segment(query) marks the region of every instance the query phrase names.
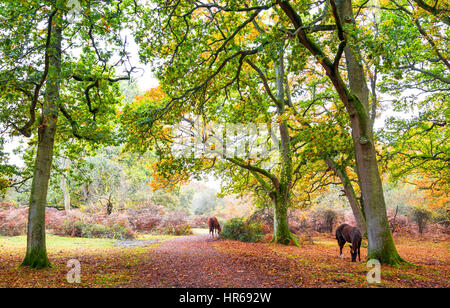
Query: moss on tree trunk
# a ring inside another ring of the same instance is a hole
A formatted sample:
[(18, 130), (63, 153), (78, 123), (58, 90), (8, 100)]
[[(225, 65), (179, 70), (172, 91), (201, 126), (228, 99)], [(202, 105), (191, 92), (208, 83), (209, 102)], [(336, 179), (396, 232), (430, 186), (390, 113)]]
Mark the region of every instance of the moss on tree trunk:
[(383, 243), (375, 248), (373, 244), (368, 250), (368, 254), (367, 258), (368, 260), (373, 259), (377, 259), (381, 264), (395, 265), (410, 264), (410, 263), (401, 258), (396, 249), (392, 236), (390, 232), (387, 232), (379, 237), (385, 237), (381, 242)]
[(51, 267), (51, 264), (47, 256), (47, 253), (45, 245), (45, 241), (44, 240), (44, 245), (39, 245), (35, 246), (28, 252), (27, 253), (21, 265), (22, 266), (31, 266), (29, 267), (34, 268), (38, 269)]
[(46, 250), (45, 233), (45, 212), (49, 178), (50, 178), (50, 173), (52, 157), (54, 136), (56, 128), (56, 119), (51, 120), (47, 119), (48, 126), (45, 125), (39, 129), (40, 133), (39, 142), (36, 159), (29, 206), (27, 236), (27, 251), (22, 266), (29, 266), (33, 268), (41, 268), (49, 266)]
[(287, 213), (288, 209), (288, 201), (281, 197), (277, 194), (273, 194), (272, 199), (274, 210), (274, 226), (272, 242), (287, 245), (291, 244), (298, 245), (297, 239), (293, 236), (289, 229)]

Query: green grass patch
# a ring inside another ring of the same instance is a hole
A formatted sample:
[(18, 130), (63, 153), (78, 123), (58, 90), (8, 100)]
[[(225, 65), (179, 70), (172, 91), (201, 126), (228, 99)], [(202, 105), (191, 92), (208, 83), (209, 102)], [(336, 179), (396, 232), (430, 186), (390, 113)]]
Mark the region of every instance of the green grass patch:
[[(113, 239), (87, 238), (72, 237), (56, 236), (58, 235), (46, 234), (46, 242), (47, 250), (49, 251), (59, 249), (57, 250), (88, 249), (94, 249), (115, 248), (114, 244), (119, 240)], [(9, 237), (5, 236), (0, 236), (0, 248), (19, 249), (25, 249), (27, 240), (25, 235), (18, 236)], [(163, 235), (141, 234), (136, 235), (136, 240), (146, 240), (159, 241), (161, 242), (178, 237), (171, 235)], [(134, 249), (140, 248), (140, 246), (131, 248)]]
[(209, 229), (205, 228), (192, 228), (192, 232), (196, 235), (207, 234), (209, 234)]
[(138, 240), (148, 240), (163, 241), (172, 239), (177, 237), (179, 236), (173, 235), (158, 234), (154, 234), (138, 233), (140, 234), (136, 234), (135, 239)]
[(314, 243), (317, 244), (325, 246), (337, 246), (337, 242), (336, 240), (321, 238), (313, 238)]
[(110, 287), (116, 287), (119, 285), (125, 284), (129, 283), (130, 279), (126, 274), (118, 273), (114, 273), (110, 274), (104, 274), (98, 275), (94, 282), (95, 287), (103, 288)]
[[(84, 238), (69, 237), (65, 237), (48, 234), (46, 236), (46, 244), (48, 250), (55, 249), (66, 249), (89, 248), (102, 248), (113, 247), (117, 240), (111, 239)], [(10, 237), (0, 236), (0, 247), (3, 246), (9, 248), (21, 248), (25, 249), (27, 240), (25, 234), (20, 236), (16, 236)]]

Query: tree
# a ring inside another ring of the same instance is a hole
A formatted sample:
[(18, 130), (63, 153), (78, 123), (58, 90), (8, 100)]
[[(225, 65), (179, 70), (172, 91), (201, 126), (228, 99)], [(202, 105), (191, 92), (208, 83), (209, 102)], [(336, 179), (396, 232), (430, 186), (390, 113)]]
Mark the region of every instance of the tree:
[[(214, 3), (206, 4), (199, 2), (167, 5), (156, 1), (151, 21), (158, 25), (153, 38), (138, 32), (138, 37), (145, 47), (152, 41), (159, 42), (162, 48), (147, 48), (142, 52), (150, 58), (157, 56), (167, 60), (159, 62), (159, 77), (184, 91), (171, 90), (167, 93), (172, 100), (155, 112), (154, 119), (157, 120), (170, 111), (175, 105), (186, 102), (198, 93), (204, 93), (213, 79), (224, 78), (222, 73), (233, 68), (238, 72), (247, 58), (260, 53), (273, 44), (285, 37), (295, 39), (299, 44), (297, 63), (301, 63), (305, 58), (300, 50), (305, 50), (316, 59), (318, 65), (329, 79), (344, 105), (348, 114), (355, 154), (358, 177), (360, 184), (369, 237), (369, 258), (375, 258), (384, 263), (394, 264), (403, 262), (396, 250), (389, 228), (381, 181), (379, 173), (373, 136), (373, 123), (369, 111), (369, 93), (358, 47), (351, 1), (326, 1), (325, 5), (310, 23), (304, 23), (298, 11), (304, 12), (305, 18), (313, 18), (310, 13), (316, 4), (308, 1), (278, 1), (274, 2), (256, 1), (241, 6), (233, 1), (227, 1), (222, 4)], [(265, 21), (267, 32), (254, 35), (251, 40), (242, 37), (241, 32), (245, 31), (253, 24), (257, 23), (259, 19)], [(345, 77), (340, 69), (340, 63), (344, 55), (346, 60)], [(324, 20), (333, 24), (317, 24)], [(333, 30), (333, 35), (329, 36), (326, 31)], [(334, 53), (332, 58), (325, 51)], [(201, 60), (197, 62), (197, 55), (201, 55)], [(240, 74), (235, 74), (235, 79), (239, 78)], [(212, 98), (206, 96), (205, 101)], [(345, 80), (347, 75), (349, 82)]]
[(450, 25), (450, 16), (449, 18), (448, 13), (450, 10), (449, 4), (444, 1), (440, 2), (436, 1), (433, 5), (434, 6), (430, 5), (425, 1), (419, 0), (413, 0), (419, 7), (438, 17), (441, 20), (448, 25)]
[[(373, 134), (373, 125), (369, 112), (369, 93), (363, 68), (360, 59), (361, 55), (357, 46), (349, 46), (355, 38), (351, 36), (351, 31), (355, 26), (355, 21), (353, 15), (352, 1), (347, 0), (341, 1), (330, 0), (332, 14), (336, 25), (339, 42), (333, 61), (326, 55), (323, 47), (314, 41), (308, 34), (302, 19), (293, 6), (287, 1), (277, 1), (277, 2), (296, 30), (296, 36), (300, 43), (313, 55), (323, 68), (345, 106), (350, 119), (354, 149), (366, 220), (368, 232), (369, 245), (368, 250), (368, 258), (378, 259), (381, 263), (394, 264), (403, 262), (396, 250), (389, 227), (381, 180), (379, 173)], [(339, 63), (343, 54), (345, 54), (347, 72), (350, 84), (346, 85), (339, 69)]]
[[(150, 144), (156, 147), (163, 159), (157, 164), (173, 182), (187, 178), (197, 171), (213, 171), (223, 179), (227, 178), (228, 191), (239, 192), (263, 192), (273, 204), (274, 216), (274, 241), (285, 243), (294, 241), (290, 235), (287, 222), (287, 210), (291, 203), (291, 190), (296, 185), (307, 182), (305, 173), (311, 173), (311, 166), (316, 160), (333, 162), (334, 170), (341, 167), (337, 164), (337, 153), (345, 148), (347, 156), (339, 164), (352, 159), (353, 153), (349, 148), (350, 140), (341, 137), (345, 129), (344, 118), (330, 113), (327, 100), (333, 100), (333, 95), (322, 82), (314, 83), (311, 97), (303, 100), (293, 100), (290, 93), (303, 91), (309, 93), (310, 89), (306, 88), (301, 91), (300, 82), (290, 83), (286, 66), (294, 67), (289, 60), (283, 57), (283, 53), (290, 53), (291, 45), (281, 46), (282, 53), (278, 52), (278, 59), (273, 60), (269, 57), (260, 56), (247, 59), (240, 69), (238, 88), (233, 88), (229, 81), (224, 97), (218, 96), (221, 106), (201, 111), (202, 121), (216, 120), (224, 127), (230, 123), (240, 123), (248, 121), (266, 121), (263, 125), (270, 125), (274, 118), (281, 124), (271, 126), (272, 133), (279, 129), (273, 151), (266, 151), (266, 157), (250, 157), (245, 153), (254, 150), (254, 144), (268, 142), (260, 136), (242, 133), (247, 130), (254, 131), (250, 125), (225, 133), (234, 134), (245, 151), (226, 153), (212, 150), (226, 144), (228, 148), (233, 148), (233, 142), (219, 136), (226, 131), (217, 127), (207, 127), (197, 121), (187, 119), (190, 114), (195, 114), (197, 106), (190, 109), (183, 105), (181, 118), (186, 120), (182, 129), (199, 142), (196, 153), (200, 163), (196, 164), (186, 159), (176, 161), (168, 147), (174, 143), (178, 146), (168, 129), (168, 125), (177, 124), (176, 117), (181, 111), (176, 108), (157, 124), (153, 122), (149, 111), (154, 110), (166, 99), (160, 89), (154, 89), (138, 99), (139, 107), (136, 103), (127, 107), (124, 113), (124, 126), (129, 136), (129, 144), (134, 145), (139, 144), (138, 148), (148, 148)], [(329, 185), (328, 176), (318, 180), (308, 177), (311, 182), (319, 182), (319, 186)], [(353, 195), (347, 195), (358, 202), (352, 186), (348, 184), (346, 191), (353, 191)], [(221, 86), (212, 80), (211, 86), (217, 94)], [(364, 230), (364, 219), (362, 214), (356, 218)], [(281, 201), (282, 189), (286, 189), (288, 197)], [(265, 164), (272, 157), (277, 157), (272, 165)], [(275, 69), (263, 71), (262, 67), (275, 67)], [(339, 108), (334, 100), (331, 109)], [(167, 182), (159, 180), (160, 185), (167, 186)], [(339, 174), (348, 178), (346, 170)], [(285, 188), (278, 187), (285, 180)], [(273, 93), (277, 93), (281, 96), (277, 98)], [(207, 154), (220, 154), (212, 157)], [(212, 149), (205, 152), (202, 148)], [(172, 85), (163, 84), (164, 88)], [(290, 153), (283, 156), (283, 151)], [(238, 107), (241, 102), (244, 108)], [(323, 100), (323, 105), (318, 104)], [(310, 73), (309, 79), (313, 78)]]
[[(222, 152), (222, 159), (226, 162), (222, 166), (234, 165), (251, 173), (272, 200), (274, 211), (274, 242), (287, 243), (296, 241), (290, 233), (287, 221), (287, 209), (290, 203), (290, 190), (292, 186), (292, 176), (294, 172), (292, 164), (291, 142), (286, 120), (281, 119), (286, 107), (284, 89), (284, 61), (281, 56), (277, 61), (276, 77), (277, 81), (277, 99), (267, 83), (267, 78), (257, 65), (249, 61), (247, 66), (255, 76), (259, 76), (260, 83), (264, 85), (271, 104), (276, 108), (276, 113), (269, 111), (269, 104), (257, 114), (252, 112), (248, 114), (269, 119), (274, 116), (279, 117), (281, 122), (278, 127), (280, 139), (280, 145), (279, 149), (280, 159), (272, 170), (263, 168), (260, 160), (253, 162), (245, 156), (245, 152), (235, 152), (230, 153)], [(162, 177), (173, 180), (180, 180), (187, 179), (192, 172), (193, 166), (195, 171), (200, 172), (205, 169), (205, 161), (212, 161), (212, 166), (215, 166), (217, 155), (215, 158), (207, 157), (207, 153), (201, 153), (202, 157), (195, 162), (189, 156), (178, 159), (178, 164), (169, 148), (173, 141), (171, 137), (167, 137), (167, 125), (175, 121), (169, 120), (159, 125), (160, 129), (157, 133), (161, 137), (157, 139), (149, 137), (151, 143), (157, 146), (158, 153), (163, 159), (159, 164), (159, 170), (171, 174)], [(136, 117), (130, 116), (131, 111), (126, 109), (124, 121), (130, 136), (130, 140), (140, 139), (139, 144), (142, 144), (143, 131), (149, 131), (153, 125), (142, 125), (142, 122), (152, 123), (152, 119), (148, 120), (147, 110), (152, 109), (163, 100), (164, 95), (154, 96), (155, 90), (148, 93), (146, 103), (135, 111)], [(195, 125), (196, 121), (187, 119), (185, 131), (198, 138), (202, 136), (214, 137), (218, 140), (222, 139), (221, 132), (208, 131), (202, 133)], [(235, 122), (243, 114), (236, 114), (229, 109), (229, 118)], [(213, 118), (216, 111), (210, 113), (202, 112), (204, 120)], [(190, 112), (195, 113), (195, 108), (188, 111), (183, 109), (183, 113), (188, 117)], [(162, 150), (157, 141), (166, 142), (166, 147)], [(239, 132), (233, 130), (233, 134), (239, 134), (238, 138), (246, 138)], [(255, 106), (254, 100), (248, 100), (247, 104)], [(214, 150), (217, 145), (206, 146)], [(144, 143), (144, 148), (149, 144)], [(259, 95), (256, 91), (253, 95)], [(224, 106), (226, 110), (230, 106)], [(249, 116), (244, 113), (244, 117)], [(154, 132), (149, 135), (154, 136)], [(190, 169), (188, 173), (185, 169)], [(229, 142), (221, 140), (225, 143)]]
[[(71, 210), (70, 193), (67, 184), (66, 176), (67, 175), (63, 174), (61, 176), (61, 188), (63, 192), (64, 200), (64, 208), (67, 212)], [(62, 161), (62, 167), (65, 169), (69, 168), (68, 167), (68, 160), (64, 159)]]
[(426, 206), (420, 205), (415, 205), (410, 208), (410, 214), (412, 218), (412, 220), (416, 221), (418, 226), (419, 232), (422, 236), (424, 229), (425, 229), (428, 222), (431, 218), (432, 217), (432, 213)]
[[(378, 66), (385, 77), (380, 85), (380, 90), (395, 98), (392, 103), (393, 110), (403, 112), (390, 117), (386, 122), (386, 126), (378, 133), (384, 146), (381, 156), (389, 171), (392, 182), (406, 182), (416, 185), (416, 191), (422, 194), (428, 205), (443, 208), (448, 201), (449, 188), (448, 184), (449, 172), (448, 124), (449, 120), (448, 103), (449, 78), (450, 68), (449, 62), (448, 17), (442, 14), (447, 8), (444, 2), (430, 6), (422, 0), (409, 3), (402, 0), (386, 4), (380, 16), (380, 34), (387, 38), (383, 44), (376, 48), (382, 50), (382, 64)], [(392, 34), (391, 27), (395, 27), (396, 31)]]
[[(73, 7), (71, 2), (62, 0), (23, 2), (10, 1), (4, 2), (0, 7), (2, 15), (0, 45), (0, 92), (4, 124), (12, 134), (20, 134), (26, 137), (37, 136), (37, 147), (30, 198), (28, 222), (27, 251), (22, 265), (39, 268), (51, 266), (47, 257), (45, 241), (45, 209), (55, 141), (57, 131), (65, 132), (76, 138), (88, 139), (93, 142), (110, 139), (111, 130), (111, 120), (115, 114), (114, 106), (121, 101), (116, 82), (128, 79), (133, 68), (128, 63), (125, 40), (120, 34), (123, 24), (127, 22), (128, 10), (132, 11), (135, 7), (127, 1), (110, 2), (80, 1), (84, 6)], [(115, 67), (127, 64), (125, 76), (115, 77)], [(102, 46), (109, 45), (108, 49)]]

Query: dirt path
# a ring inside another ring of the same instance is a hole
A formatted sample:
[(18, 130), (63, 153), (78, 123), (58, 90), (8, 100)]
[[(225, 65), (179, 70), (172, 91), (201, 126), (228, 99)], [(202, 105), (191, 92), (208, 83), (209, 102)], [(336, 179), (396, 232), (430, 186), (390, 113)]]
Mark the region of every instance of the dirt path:
[[(348, 253), (345, 259), (338, 258), (338, 248), (333, 237), (319, 237), (314, 245), (306, 243), (298, 247), (290, 246), (246, 243), (226, 240), (211, 240), (208, 235), (203, 234), (176, 238), (165, 242), (156, 247), (145, 248), (138, 254), (138, 258), (129, 260), (120, 268), (126, 275), (127, 281), (114, 286), (123, 287), (225, 287), (242, 288), (253, 287), (257, 288), (270, 287), (432, 287), (449, 287), (448, 277), (449, 269), (446, 257), (448, 249), (446, 242), (438, 243), (397, 239), (398, 243), (397, 247), (403, 256), (418, 266), (406, 266), (399, 268), (382, 266), (381, 282), (374, 285), (369, 284), (366, 277), (368, 270), (365, 262), (351, 262)], [(363, 249), (361, 259), (365, 260), (367, 251)], [(433, 247), (431, 255), (429, 247)]]
[[(161, 246), (155, 248), (150, 252), (146, 261), (146, 266), (142, 268), (142, 264), (136, 269), (139, 273), (139, 280), (133, 281), (126, 287), (233, 287), (237, 288), (256, 287), (294, 287), (294, 284), (284, 281), (285, 279), (264, 273), (257, 268), (251, 259), (237, 256), (224, 252), (216, 248), (213, 244), (218, 240), (213, 240), (207, 235), (194, 235), (174, 239), (163, 243)], [(280, 286), (280, 281), (284, 282)]]

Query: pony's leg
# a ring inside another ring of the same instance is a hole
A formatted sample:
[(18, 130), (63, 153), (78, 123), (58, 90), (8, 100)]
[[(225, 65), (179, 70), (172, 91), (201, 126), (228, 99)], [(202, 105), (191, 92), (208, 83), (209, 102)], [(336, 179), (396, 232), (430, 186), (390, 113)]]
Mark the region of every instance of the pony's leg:
[(342, 250), (345, 244), (345, 240), (344, 242), (341, 238), (336, 239), (338, 240), (338, 244), (340, 249), (340, 258), (343, 259), (343, 257)]
[(340, 250), (340, 251), (339, 255), (341, 259), (343, 258), (342, 251), (344, 244), (345, 246), (345, 241), (342, 240), (341, 236), (337, 234), (336, 237), (336, 239), (338, 243)]

